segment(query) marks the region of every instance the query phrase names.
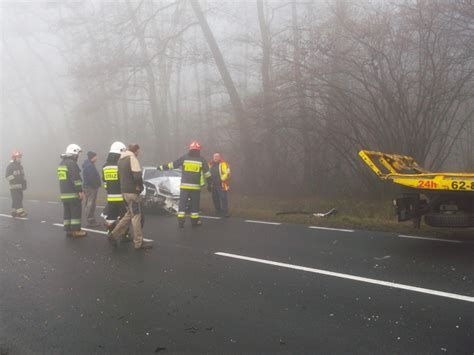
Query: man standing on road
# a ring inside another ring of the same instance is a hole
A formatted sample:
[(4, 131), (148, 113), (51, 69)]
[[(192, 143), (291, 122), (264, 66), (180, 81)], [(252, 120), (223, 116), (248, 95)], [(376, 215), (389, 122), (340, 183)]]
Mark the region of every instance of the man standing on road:
[(62, 160), (57, 170), (58, 177), (60, 185), (61, 201), (62, 199), (64, 210), (64, 229), (68, 236), (77, 237), (83, 237), (87, 235), (87, 233), (81, 229), (82, 208), (81, 201), (84, 199), (84, 195), (82, 187), (82, 180), (80, 174), (80, 169), (77, 163), (78, 158), (82, 150), (77, 144), (70, 144), (66, 149), (66, 153), (61, 155)]
[(220, 153), (215, 153), (213, 156), (213, 161), (209, 162), (210, 167), (211, 177), (212, 184), (207, 187), (212, 193), (213, 202), (216, 210), (216, 214), (225, 217), (229, 217), (228, 204), (228, 193), (229, 187), (230, 169), (228, 163), (223, 160)]
[(22, 154), (18, 151), (14, 151), (11, 157), (12, 159), (7, 167), (5, 176), (9, 183), (10, 190), (12, 199), (12, 217), (26, 217), (27, 215), (23, 207), (23, 192), (27, 187), (27, 183), (26, 181), (23, 167), (21, 163)]
[(85, 213), (87, 220), (87, 227), (95, 227), (99, 226), (99, 225), (95, 218), (96, 204), (99, 187), (101, 186), (101, 181), (99, 173), (95, 165), (97, 158), (97, 153), (90, 151), (87, 154), (88, 159), (84, 161), (82, 168), (83, 168), (83, 176), (84, 180), (83, 185), (83, 189), (85, 196)]
[(127, 151), (121, 154), (121, 158), (118, 162), (118, 171), (120, 182), (121, 191), (126, 204), (127, 212), (117, 225), (109, 236), (109, 240), (117, 240), (118, 236), (122, 236), (128, 231), (131, 222), (133, 232), (133, 240), (135, 249), (148, 249), (153, 247), (153, 240), (144, 240), (143, 237), (141, 222), (141, 216), (140, 193), (144, 190), (141, 167), (137, 158), (139, 153), (140, 148), (138, 144), (130, 144)]
[(210, 174), (207, 162), (200, 154), (201, 146), (197, 141), (193, 141), (189, 147), (189, 152), (175, 161), (167, 164), (160, 165), (157, 169), (162, 170), (177, 169), (182, 167), (182, 175), (180, 189), (180, 197), (177, 218), (178, 216), (178, 224), (180, 228), (184, 228), (186, 207), (189, 199), (190, 200), (191, 218), (192, 226), (198, 226), (202, 225), (199, 212), (200, 208), (200, 196), (202, 183), (201, 178), (206, 179), (208, 184), (210, 184)]

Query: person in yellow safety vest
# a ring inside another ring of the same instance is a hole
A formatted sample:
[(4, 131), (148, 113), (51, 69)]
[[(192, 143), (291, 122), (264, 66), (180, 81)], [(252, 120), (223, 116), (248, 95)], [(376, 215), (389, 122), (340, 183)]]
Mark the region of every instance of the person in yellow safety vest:
[(209, 164), (211, 175), (211, 183), (208, 187), (209, 191), (212, 192), (212, 196), (216, 214), (225, 217), (229, 217), (228, 202), (228, 192), (230, 188), (229, 182), (231, 173), (228, 163), (222, 159), (221, 153), (215, 153), (213, 156), (213, 159)]
[(174, 161), (167, 164), (160, 165), (157, 169), (162, 170), (177, 169), (182, 167), (182, 175), (180, 189), (180, 197), (177, 218), (178, 216), (178, 224), (180, 228), (184, 228), (186, 209), (188, 200), (190, 200), (190, 214), (192, 226), (198, 226), (202, 225), (199, 212), (200, 208), (200, 196), (202, 185), (202, 178), (206, 179), (209, 185), (210, 181), (210, 174), (207, 162), (200, 154), (201, 146), (197, 141), (193, 141), (189, 147), (189, 152), (182, 157)]

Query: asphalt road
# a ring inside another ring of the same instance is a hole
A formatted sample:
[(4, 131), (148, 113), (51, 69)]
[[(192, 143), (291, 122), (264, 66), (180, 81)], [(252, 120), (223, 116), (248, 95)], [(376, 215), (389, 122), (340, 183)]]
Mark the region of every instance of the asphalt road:
[(37, 354), (242, 353), (393, 354), (474, 354), (474, 240), (431, 239), (363, 231), (317, 229), (294, 225), (267, 224), (235, 219), (205, 219), (203, 227), (178, 229), (174, 217), (146, 216), (145, 237), (155, 240), (155, 248), (136, 252), (130, 243), (109, 244), (104, 234), (92, 232), (85, 239), (66, 238), (61, 228), (62, 206), (52, 201), (26, 201), (30, 216), (25, 220), (9, 218), (9, 201), (1, 198), (0, 205), (0, 354)]

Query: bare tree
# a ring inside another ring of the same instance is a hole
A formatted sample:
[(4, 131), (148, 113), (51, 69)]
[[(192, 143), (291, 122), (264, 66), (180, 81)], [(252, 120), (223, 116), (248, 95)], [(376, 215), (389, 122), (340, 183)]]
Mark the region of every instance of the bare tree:
[(239, 130), (241, 146), (243, 152), (246, 169), (245, 180), (250, 183), (255, 183), (257, 181), (256, 176), (255, 152), (253, 146), (250, 127), (239, 95), (225, 63), (224, 59), (212, 32), (199, 4), (198, 0), (190, 0), (192, 7), (202, 29), (205, 38), (213, 55), (215, 61), (220, 73), (225, 86), (229, 95)]

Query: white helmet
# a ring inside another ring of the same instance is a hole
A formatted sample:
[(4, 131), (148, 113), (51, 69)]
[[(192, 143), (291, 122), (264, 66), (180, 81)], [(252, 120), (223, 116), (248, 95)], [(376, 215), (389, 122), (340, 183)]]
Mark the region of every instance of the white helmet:
[(110, 148), (110, 153), (117, 153), (119, 154), (126, 151), (127, 149), (127, 148), (124, 143), (117, 141), (112, 144)]
[(79, 155), (82, 151), (81, 147), (79, 145), (75, 144), (71, 144), (67, 146), (66, 151), (65, 153), (71, 155)]

